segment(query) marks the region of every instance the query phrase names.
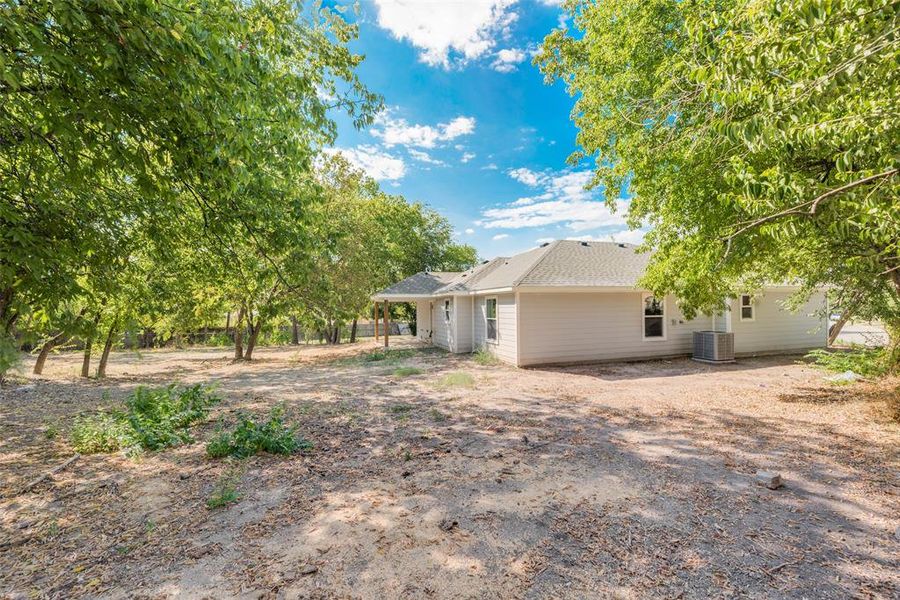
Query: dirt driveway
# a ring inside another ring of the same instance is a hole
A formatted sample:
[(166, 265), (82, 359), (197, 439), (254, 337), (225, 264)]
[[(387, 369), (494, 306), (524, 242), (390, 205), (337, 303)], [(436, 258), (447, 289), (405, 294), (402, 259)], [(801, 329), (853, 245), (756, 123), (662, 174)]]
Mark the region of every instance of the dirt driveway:
[[(227, 350), (207, 349), (114, 354), (104, 382), (77, 379), (78, 355), (52, 357), (44, 377), (0, 391), (0, 597), (270, 598), (781, 598), (896, 598), (900, 592), (899, 426), (885, 418), (885, 399), (900, 392), (898, 380), (836, 387), (794, 357), (750, 359), (717, 368), (683, 360), (539, 370), (477, 365), (471, 357), (420, 349), (387, 361), (362, 361), (357, 355), (374, 347), (367, 343), (350, 347), (261, 349), (254, 364), (231, 364)], [(26, 493), (17, 493), (23, 484), (73, 455), (66, 436), (74, 414), (116, 404), (136, 385), (173, 382), (216, 382), (225, 399), (195, 433), (196, 443), (131, 459), (120, 455), (86, 455)], [(206, 458), (204, 445), (219, 421), (240, 410), (263, 414), (278, 404), (314, 447), (311, 453), (286, 458), (261, 454), (240, 463)], [(222, 477), (235, 478), (241, 500), (226, 508), (207, 509), (206, 501)], [(772, 491), (753, 482), (757, 469), (780, 471), (786, 486)], [(402, 365), (422, 370), (405, 377), (395, 372)]]

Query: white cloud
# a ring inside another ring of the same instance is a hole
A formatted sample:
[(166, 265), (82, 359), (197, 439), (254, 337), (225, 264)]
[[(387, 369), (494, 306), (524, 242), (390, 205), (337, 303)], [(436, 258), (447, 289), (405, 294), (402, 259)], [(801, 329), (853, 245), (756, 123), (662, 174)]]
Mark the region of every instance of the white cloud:
[(472, 228), (468, 228), (464, 230), (467, 235), (471, 235), (474, 234), (475, 230)]
[(482, 170), (497, 170), (500, 168), (494, 163), (490, 163), (482, 167)]
[(468, 152), (465, 152), (460, 159), (462, 163), (467, 163), (471, 160), (476, 157), (476, 154)]
[[(414, 124), (410, 124), (404, 119), (392, 119), (383, 114), (376, 122), (376, 127), (369, 132), (375, 137), (381, 139), (385, 146), (390, 147), (396, 145), (413, 146), (432, 149), (442, 142), (447, 142), (461, 136), (470, 134), (474, 132), (476, 121), (473, 117), (459, 116), (446, 123), (440, 123), (435, 126)], [(381, 128), (377, 128), (380, 124)]]
[(523, 62), (527, 56), (524, 50), (513, 48), (508, 49), (502, 49), (495, 54), (495, 59), (491, 64), (491, 68), (499, 72), (505, 73), (512, 72), (517, 70), (517, 65)]
[(609, 239), (616, 242), (623, 243), (639, 244), (643, 243), (645, 237), (647, 232), (641, 229), (634, 230), (626, 230), (610, 233)]
[(541, 193), (528, 197), (520, 198), (503, 206), (487, 209), (482, 212), (483, 227), (488, 228), (515, 229), (563, 224), (576, 233), (602, 227), (624, 226), (628, 203), (621, 199), (615, 201), (615, 213), (599, 197), (599, 192), (584, 189), (593, 177), (591, 171), (572, 171), (535, 173), (527, 169), (516, 169), (508, 172), (511, 176), (527, 185), (541, 188)]
[(408, 41), (420, 51), (419, 60), (429, 65), (448, 69), (453, 65), (463, 65), (488, 53), (494, 46), (497, 39), (509, 37), (511, 24), (517, 19), (517, 15), (511, 8), (517, 0), (468, 0), (464, 2), (434, 2), (417, 0), (374, 0), (378, 10), (378, 25), (391, 32), (396, 39)]
[(506, 172), (513, 179), (531, 187), (537, 186), (544, 176), (529, 169), (522, 167), (524, 168), (511, 169)]
[(510, 236), (507, 234), (497, 234), (492, 237), (492, 240), (496, 241), (508, 238)]
[(403, 178), (406, 172), (406, 165), (402, 159), (383, 152), (376, 147), (369, 145), (361, 145), (354, 148), (337, 148), (326, 150), (330, 153), (339, 153), (356, 166), (364, 171), (372, 178), (381, 181), (391, 181)]
[(421, 162), (436, 165), (443, 165), (445, 164), (442, 160), (435, 159), (428, 154), (428, 153), (411, 148), (408, 148), (407, 150), (411, 157)]

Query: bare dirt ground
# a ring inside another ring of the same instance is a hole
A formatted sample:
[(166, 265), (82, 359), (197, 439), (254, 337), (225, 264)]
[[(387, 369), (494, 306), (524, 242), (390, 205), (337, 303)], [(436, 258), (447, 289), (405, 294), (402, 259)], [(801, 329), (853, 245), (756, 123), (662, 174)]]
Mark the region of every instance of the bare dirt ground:
[[(477, 365), (472, 358), (423, 349), (395, 364), (352, 360), (352, 355), (374, 349), (371, 342), (353, 346), (261, 349), (253, 364), (231, 364), (228, 349), (115, 353), (105, 381), (78, 380), (79, 355), (52, 356), (44, 376), (0, 390), (0, 597), (260, 598), (896, 598), (900, 592), (900, 479), (900, 426), (886, 418), (885, 402), (900, 391), (898, 379), (836, 387), (794, 357), (747, 359), (733, 365), (713, 367), (684, 360), (533, 370)], [(26, 493), (18, 493), (22, 485), (73, 455), (66, 433), (75, 414), (117, 404), (133, 387), (173, 381), (216, 383), (225, 399), (195, 432), (196, 443), (135, 458), (118, 455), (86, 455)], [(242, 410), (262, 415), (279, 403), (315, 449), (289, 458), (261, 454), (240, 463), (206, 458), (204, 447), (219, 420)], [(217, 482), (229, 472), (238, 479), (239, 502), (211, 511), (205, 504)], [(780, 471), (786, 486), (772, 491), (753, 482), (757, 469)], [(443, 376), (464, 371), (476, 379), (473, 387), (441, 384)], [(393, 375), (398, 366), (416, 366), (424, 372), (406, 377)]]

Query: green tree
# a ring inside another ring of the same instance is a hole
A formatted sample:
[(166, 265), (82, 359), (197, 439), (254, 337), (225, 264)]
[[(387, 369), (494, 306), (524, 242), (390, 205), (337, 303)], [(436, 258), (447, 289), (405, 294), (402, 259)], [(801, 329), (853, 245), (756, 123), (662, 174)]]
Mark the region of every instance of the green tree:
[(193, 237), (208, 236), (223, 242), (240, 235), (255, 243), (265, 240), (280, 218), (303, 219), (302, 200), (292, 190), (308, 176), (316, 149), (334, 140), (335, 128), (327, 114), (332, 107), (348, 111), (360, 125), (367, 122), (380, 101), (360, 84), (353, 70), (361, 59), (345, 47), (357, 31), (330, 12), (309, 9), (289, 0), (234, 2), (230, 0), (151, 2), (144, 0), (101, 1), (42, 0), (0, 5), (0, 281), (0, 331), (9, 333), (21, 315), (77, 297), (97, 247), (119, 248), (122, 237), (138, 228), (158, 243), (173, 241), (171, 224), (189, 220)]
[(896, 117), (900, 94), (897, 66), (900, 56), (900, 4), (894, 0), (737, 0), (690, 2), (671, 0), (568, 0), (564, 5), (573, 17), (574, 31), (559, 29), (549, 35), (536, 59), (549, 81), (562, 80), (577, 98), (573, 112), (581, 148), (571, 160), (595, 159), (595, 185), (603, 185), (610, 196), (631, 187), (630, 224), (651, 226), (646, 245), (655, 252), (644, 283), (657, 293), (676, 293), (689, 312), (716, 310), (723, 297), (755, 288), (768, 281), (798, 282), (804, 286), (796, 301), (822, 286), (830, 286), (837, 305), (852, 315), (882, 319), (900, 342), (900, 121)]

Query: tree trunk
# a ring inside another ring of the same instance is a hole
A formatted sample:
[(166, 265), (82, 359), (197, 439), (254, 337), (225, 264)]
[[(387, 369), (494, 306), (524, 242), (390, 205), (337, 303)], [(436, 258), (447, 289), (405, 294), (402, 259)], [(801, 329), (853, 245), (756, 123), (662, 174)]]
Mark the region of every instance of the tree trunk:
[(90, 373), (90, 364), (94, 334), (101, 317), (99, 310), (93, 322), (93, 326), (91, 329), (91, 333), (84, 338), (85, 345), (83, 357), (83, 361), (81, 373), (81, 377), (88, 378)]
[(333, 332), (333, 344), (337, 345), (340, 344), (340, 325), (335, 325)]
[(350, 342), (351, 344), (356, 342), (357, 330), (358, 321), (355, 317), (352, 322), (350, 336)]
[(83, 362), (81, 372), (81, 377), (85, 378), (89, 378), (90, 366), (91, 354), (93, 339), (91, 338), (85, 338), (85, 345), (83, 357)]
[(231, 311), (229, 310), (227, 314), (226, 321), (225, 331), (225, 335), (228, 336), (230, 331), (231, 321)]
[(51, 350), (58, 344), (60, 343), (63, 337), (63, 332), (61, 332), (46, 341), (42, 346), (33, 369), (33, 374), (41, 375), (47, 359)]
[(4, 333), (10, 335), (12, 334), (12, 326), (16, 319), (13, 309), (13, 301), (14, 291), (11, 286), (0, 291), (0, 324), (4, 328), (0, 333)]
[(299, 345), (299, 328), (297, 319), (295, 315), (291, 315), (292, 331), (292, 337), (291, 344), (297, 346), (295, 345)]
[(243, 342), (243, 332), (244, 324), (243, 326), (245, 311), (243, 305), (239, 310), (235, 326), (234, 339), (235, 349), (234, 360), (242, 360), (244, 357)]
[(109, 330), (100, 360), (96, 374), (97, 378), (104, 378), (106, 374), (106, 369), (111, 349), (116, 332), (117, 326), (117, 322), (114, 321)]
[(252, 360), (252, 354), (257, 342), (258, 336), (261, 330), (262, 320), (261, 316), (258, 316), (255, 324), (250, 323), (250, 333), (246, 350), (243, 360), (248, 361)]
[(850, 311), (844, 311), (839, 318), (829, 329), (827, 341), (827, 346), (832, 346), (835, 342), (842, 329), (849, 319), (851, 314)]

